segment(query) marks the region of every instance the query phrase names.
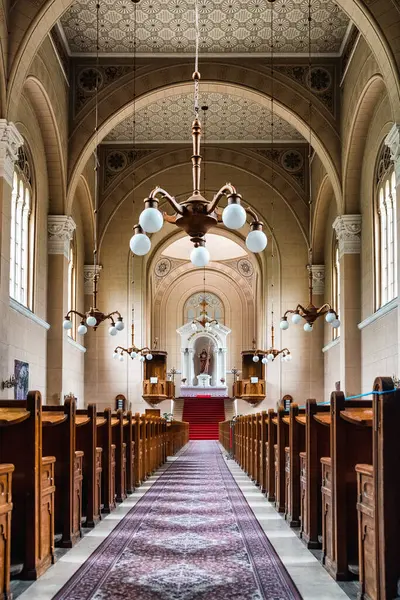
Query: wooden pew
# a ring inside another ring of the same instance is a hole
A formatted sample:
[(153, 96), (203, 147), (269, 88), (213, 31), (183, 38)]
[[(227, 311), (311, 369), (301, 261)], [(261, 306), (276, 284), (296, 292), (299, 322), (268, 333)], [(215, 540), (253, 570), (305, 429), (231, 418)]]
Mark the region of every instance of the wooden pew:
[(115, 509), (116, 505), (115, 478), (115, 466), (116, 468), (115, 453), (116, 449), (112, 441), (112, 432), (111, 423), (112, 417), (110, 408), (106, 408), (103, 413), (97, 413), (96, 423), (97, 429), (97, 446), (102, 449), (101, 455), (102, 461), (101, 494), (102, 508), (103, 512), (108, 513)]
[(131, 411), (128, 411), (123, 422), (123, 437), (126, 448), (126, 494), (132, 494), (135, 489), (135, 451), (134, 428), (134, 420)]
[(54, 482), (56, 488), (55, 501), (55, 533), (62, 535), (59, 545), (65, 548), (70, 548), (81, 538), (82, 501), (83, 452), (76, 449), (76, 401), (74, 397), (66, 397), (65, 401), (63, 406), (42, 406), (42, 428), (43, 455), (56, 457)]
[(135, 478), (135, 487), (139, 487), (142, 482), (141, 476), (142, 468), (141, 461), (142, 463), (142, 451), (140, 435), (141, 421), (140, 413), (136, 413), (134, 421), (135, 421), (134, 426), (133, 433), (135, 448), (135, 462), (134, 466)]
[[(400, 577), (399, 551), (400, 527), (399, 513), (400, 499), (400, 477), (399, 473), (400, 455), (400, 439), (398, 427), (400, 419), (400, 390), (394, 392), (373, 396), (372, 402), (373, 416), (372, 439), (373, 437), (372, 464), (356, 464), (357, 482), (357, 494), (359, 558), (361, 591), (359, 597), (372, 600), (383, 600), (397, 596)], [(391, 378), (376, 378), (372, 389), (381, 392), (393, 390), (393, 382)]]
[(288, 450), (285, 454), (285, 474), (286, 478), (285, 485), (285, 517), (291, 527), (299, 527), (301, 522), (300, 517), (301, 512), (300, 508), (304, 493), (304, 489), (301, 485), (301, 480), (304, 475), (301, 470), (301, 462), (302, 454), (305, 458), (305, 409), (300, 410), (296, 403), (291, 403), (289, 410), (289, 446)]
[(330, 439), (330, 456), (321, 458), (322, 468), (323, 553), (323, 565), (336, 580), (343, 580), (358, 574), (358, 547), (357, 484), (356, 463), (372, 463), (372, 400), (359, 399), (346, 401), (342, 392), (334, 392), (331, 396), (330, 414), (331, 418)]
[(86, 518), (85, 525), (91, 528), (95, 526), (101, 519), (101, 484), (102, 462), (102, 448), (98, 447), (97, 442), (96, 404), (89, 404), (87, 409), (77, 409), (75, 422), (76, 424), (76, 449), (83, 452), (83, 471), (82, 494), (82, 513), (84, 518)]
[(1, 488), (0, 519), (0, 527), (2, 533), (0, 547), (0, 596), (6, 600), (12, 600), (12, 595), (10, 591), (10, 578), (11, 556), (11, 528), (12, 510), (13, 506), (12, 501), (12, 475), (14, 471), (14, 464), (0, 464), (0, 482)]
[(289, 417), (285, 413), (285, 408), (281, 405), (278, 409), (276, 418), (274, 417), (273, 421), (274, 425), (276, 420), (276, 443), (274, 446), (275, 483), (275, 505), (278, 512), (285, 513), (285, 507), (286, 477), (285, 472), (286, 458), (289, 441)]
[(11, 537), (8, 531), (8, 540), (11, 540), (11, 563), (23, 565), (22, 576), (26, 579), (37, 579), (54, 561), (54, 465), (55, 457), (42, 457), (42, 415), (41, 396), (39, 392), (29, 392), (26, 401), (0, 401), (0, 462), (15, 464), (15, 471), (12, 485), (13, 509), (11, 525)]
[(272, 502), (275, 502), (275, 448), (277, 437), (277, 418), (276, 413), (273, 409), (269, 409), (267, 415), (267, 432), (266, 465), (266, 491), (267, 499)]
[[(315, 399), (307, 399), (306, 404), (305, 427), (305, 453), (300, 452), (300, 473), (301, 501), (300, 510), (301, 530), (300, 534), (309, 549), (321, 548), (322, 531), (321, 464), (321, 457), (330, 457), (330, 427), (331, 419), (329, 406), (318, 404)], [(303, 419), (299, 418), (300, 424)]]
[(115, 462), (115, 494), (116, 502), (120, 503), (127, 497), (126, 488), (126, 480), (127, 450), (126, 444), (124, 441), (124, 415), (122, 409), (118, 409), (116, 415), (112, 416), (111, 423), (111, 428), (112, 444), (115, 448), (114, 458)]

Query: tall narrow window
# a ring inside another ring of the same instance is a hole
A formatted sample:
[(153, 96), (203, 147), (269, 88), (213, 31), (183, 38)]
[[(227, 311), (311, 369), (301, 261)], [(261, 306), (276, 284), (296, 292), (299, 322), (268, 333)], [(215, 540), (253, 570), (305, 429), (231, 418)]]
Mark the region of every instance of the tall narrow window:
[[(335, 236), (333, 247), (333, 270), (332, 287), (333, 305), (340, 317), (340, 296), (341, 292), (340, 287), (340, 269), (339, 248), (337, 240)], [(340, 336), (340, 327), (338, 328), (332, 328), (333, 332), (333, 340)]]
[(382, 306), (389, 302), (397, 296), (397, 237), (396, 194), (396, 183), (395, 179), (394, 166), (390, 159), (390, 154), (389, 149), (385, 147), (382, 151), (378, 165), (377, 178), (376, 202), (377, 212), (377, 241), (375, 250), (377, 259), (376, 264), (377, 276), (376, 280), (377, 308)]
[(10, 296), (22, 304), (28, 307), (32, 304), (31, 299), (31, 276), (33, 256), (33, 245), (32, 192), (31, 169), (24, 149), (20, 148), (14, 173), (11, 206), (10, 258)]
[[(69, 257), (68, 264), (68, 312), (76, 309), (76, 253), (75, 234), (70, 243)], [(72, 329), (68, 330), (68, 335), (74, 339), (76, 338), (76, 316), (72, 314), (72, 321), (73, 325)]]

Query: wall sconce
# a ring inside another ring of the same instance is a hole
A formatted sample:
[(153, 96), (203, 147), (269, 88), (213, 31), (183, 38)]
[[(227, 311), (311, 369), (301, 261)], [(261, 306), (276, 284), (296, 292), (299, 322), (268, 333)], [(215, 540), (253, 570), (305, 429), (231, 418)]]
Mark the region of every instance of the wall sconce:
[(9, 379), (5, 380), (3, 380), (1, 384), (1, 388), (2, 390), (7, 389), (14, 388), (12, 387), (17, 387), (18, 381), (16, 380), (14, 375), (12, 375)]

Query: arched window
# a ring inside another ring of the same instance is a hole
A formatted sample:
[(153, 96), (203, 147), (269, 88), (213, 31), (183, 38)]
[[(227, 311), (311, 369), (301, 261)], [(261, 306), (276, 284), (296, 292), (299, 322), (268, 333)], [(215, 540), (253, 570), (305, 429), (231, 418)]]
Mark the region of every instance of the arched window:
[(34, 233), (31, 171), (25, 149), (19, 148), (18, 160), (15, 166), (12, 191), (11, 212), (10, 255), (10, 296), (23, 305), (32, 308), (33, 249)]
[[(74, 234), (70, 243), (70, 246), (68, 260), (68, 312), (76, 309), (76, 245), (75, 234)], [(69, 331), (68, 329), (68, 335), (74, 339), (76, 339), (76, 315), (72, 314), (71, 318), (73, 326)]]
[[(339, 319), (340, 317), (340, 296), (341, 292), (340, 287), (340, 269), (339, 248), (338, 241), (335, 235), (334, 238), (333, 246), (332, 269), (332, 300), (334, 309), (339, 313)], [(333, 340), (340, 336), (340, 327), (338, 328), (332, 328), (333, 334)]]
[(376, 253), (376, 285), (377, 309), (394, 299), (397, 295), (397, 235), (396, 212), (396, 184), (394, 166), (390, 158), (390, 149), (385, 146), (382, 150), (380, 159), (378, 163), (377, 176), (376, 201), (377, 222)]
[(222, 302), (218, 296), (210, 292), (199, 292), (201, 293), (196, 293), (189, 297), (184, 306), (184, 323), (190, 322), (195, 318), (200, 318), (203, 307), (201, 303), (206, 299), (206, 310), (209, 317), (217, 320), (224, 324), (224, 307)]

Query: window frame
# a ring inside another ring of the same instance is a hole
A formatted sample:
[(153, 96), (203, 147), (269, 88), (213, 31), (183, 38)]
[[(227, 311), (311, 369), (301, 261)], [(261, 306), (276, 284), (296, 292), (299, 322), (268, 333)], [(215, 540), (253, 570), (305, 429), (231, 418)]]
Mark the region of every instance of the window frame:
[(380, 309), (398, 296), (397, 263), (397, 218), (396, 195), (396, 180), (394, 164), (390, 157), (390, 149), (384, 145), (381, 150), (377, 166), (374, 195), (374, 204), (375, 238), (374, 242), (375, 260), (375, 311)]

